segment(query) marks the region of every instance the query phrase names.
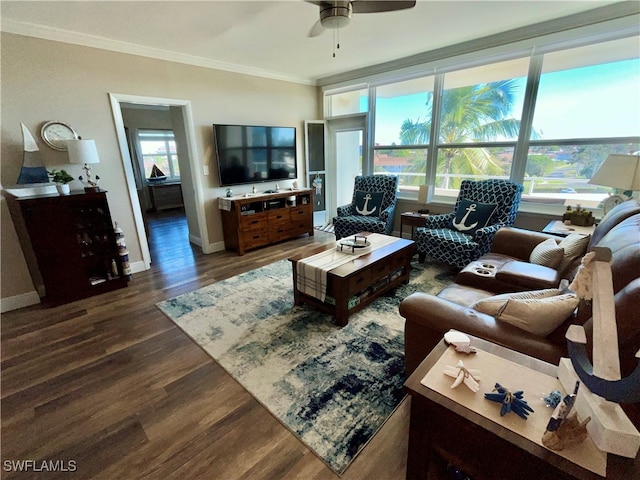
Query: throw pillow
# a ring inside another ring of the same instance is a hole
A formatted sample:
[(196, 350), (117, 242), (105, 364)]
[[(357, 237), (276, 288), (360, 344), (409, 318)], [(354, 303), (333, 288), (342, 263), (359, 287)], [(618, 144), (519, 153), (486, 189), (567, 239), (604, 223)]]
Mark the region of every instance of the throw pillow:
[(507, 304), (508, 300), (513, 299), (524, 300), (550, 297), (555, 296), (561, 293), (560, 290), (554, 288), (552, 289), (545, 289), (533, 291), (516, 292), (496, 295), (479, 300), (470, 306), (472, 308), (483, 313), (493, 316), (497, 318)]
[(564, 248), (559, 246), (554, 239), (549, 238), (536, 246), (532, 251), (528, 262), (556, 269), (558, 267), (564, 258)]
[(511, 324), (521, 329), (539, 336), (547, 336), (563, 323), (564, 323), (579, 304), (579, 298), (573, 293), (550, 297), (534, 299), (509, 299), (505, 307), (498, 316), (498, 320)]
[(356, 215), (367, 216), (374, 216), (379, 217), (381, 213), (381, 209), (384, 193), (385, 192), (373, 192), (355, 191), (355, 209)]
[(590, 239), (590, 235), (586, 235), (575, 233), (573, 233), (562, 239), (558, 246), (564, 248), (564, 253), (563, 258), (558, 267), (557, 270), (563, 273), (567, 273), (563, 271), (572, 264), (575, 260), (585, 255)]
[(462, 198), (459, 203), (455, 213), (455, 216), (451, 224), (451, 228), (465, 234), (474, 235), (477, 230), (486, 226), (497, 207), (497, 204), (488, 204)]

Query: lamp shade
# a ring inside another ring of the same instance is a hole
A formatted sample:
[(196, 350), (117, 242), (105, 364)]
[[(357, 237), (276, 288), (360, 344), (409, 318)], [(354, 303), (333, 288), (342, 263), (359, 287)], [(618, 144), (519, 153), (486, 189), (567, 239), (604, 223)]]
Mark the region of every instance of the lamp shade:
[(430, 202), (431, 192), (431, 190), (428, 185), (424, 184), (423, 184), (419, 186), (418, 197), (418, 201), (419, 203), (426, 204)]
[(85, 164), (100, 163), (95, 141), (90, 139), (86, 140), (80, 139), (75, 140), (68, 140), (67, 143), (69, 162), (76, 164)]
[(640, 155), (610, 154), (606, 159), (599, 169), (587, 183), (617, 188), (625, 191), (629, 190), (634, 191), (640, 190)]

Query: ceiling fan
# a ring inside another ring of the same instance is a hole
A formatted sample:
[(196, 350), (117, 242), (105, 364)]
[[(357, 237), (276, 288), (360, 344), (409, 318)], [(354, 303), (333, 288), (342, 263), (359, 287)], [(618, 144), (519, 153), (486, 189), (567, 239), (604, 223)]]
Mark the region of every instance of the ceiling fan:
[(392, 0), (306, 0), (307, 2), (319, 6), (319, 12), (320, 18), (313, 26), (307, 36), (314, 37), (319, 35), (326, 29), (336, 29), (346, 27), (350, 22), (352, 14), (369, 13), (377, 13), (407, 9), (415, 6), (416, 1)]

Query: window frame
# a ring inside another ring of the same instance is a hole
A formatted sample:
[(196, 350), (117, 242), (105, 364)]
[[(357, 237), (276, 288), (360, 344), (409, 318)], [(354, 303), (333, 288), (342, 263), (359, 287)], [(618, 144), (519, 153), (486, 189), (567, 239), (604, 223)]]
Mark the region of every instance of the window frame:
[[(369, 131), (368, 140), (372, 172), (376, 152), (382, 150), (416, 150), (425, 149), (427, 153), (427, 162), (424, 180), (427, 185), (435, 185), (438, 151), (442, 148), (458, 147), (462, 148), (507, 147), (514, 149), (509, 179), (518, 183), (524, 183), (526, 179), (525, 171), (530, 147), (540, 146), (616, 144), (640, 144), (640, 135), (602, 138), (540, 139), (532, 140), (530, 137), (537, 95), (545, 54), (577, 47), (600, 44), (618, 39), (636, 37), (640, 39), (640, 32), (638, 28), (627, 28), (622, 31), (612, 30), (595, 34), (591, 31), (588, 35), (581, 37), (578, 31), (576, 38), (564, 39), (556, 43), (540, 40), (540, 47), (536, 48), (534, 39), (534, 46), (521, 50), (514, 44), (514, 50), (497, 55), (482, 51), (476, 52), (472, 55), (460, 55), (461, 58), (451, 57), (440, 60), (442, 68), (437, 67), (438, 61), (424, 66), (421, 73), (419, 68), (415, 67), (407, 75), (402, 75), (401, 70), (393, 74), (391, 70), (379, 78), (368, 78), (370, 114), (375, 119), (376, 86), (386, 85), (422, 77), (435, 76), (433, 95), (432, 118), (432, 128), (429, 144), (417, 145), (375, 145), (375, 132), (373, 128)], [(524, 99), (521, 115), (521, 128), (517, 139), (505, 141), (487, 142), (475, 142), (471, 144), (438, 144), (440, 102), (442, 98), (444, 75), (448, 72), (462, 70), (472, 67), (492, 64), (511, 59), (529, 57), (529, 67), (526, 81)], [(557, 213), (561, 207), (534, 203), (523, 198), (520, 210), (544, 213)], [(418, 187), (400, 187), (399, 198), (416, 201), (418, 194)], [(343, 82), (340, 87), (332, 90), (331, 86), (324, 87), (325, 106), (329, 104), (328, 96), (351, 89)], [(450, 204), (456, 200), (447, 197), (434, 195), (433, 203)], [(363, 84), (361, 80), (353, 84), (353, 89), (363, 89)], [(484, 53), (488, 54), (483, 60), (480, 56)], [(388, 77), (387, 81), (383, 80), (384, 75)]]
[[(144, 181), (147, 185), (151, 183), (146, 176), (145, 165), (145, 156), (162, 156), (167, 158), (167, 162), (169, 166), (169, 172), (164, 172), (168, 181), (178, 182), (181, 178), (179, 174), (175, 175), (174, 160), (178, 163), (178, 157), (177, 146), (175, 138), (175, 132), (170, 129), (161, 129), (139, 128), (136, 133), (136, 142), (140, 157), (141, 171)], [(142, 142), (145, 141), (163, 141), (165, 145), (166, 154), (159, 153), (157, 154), (143, 154)], [(150, 135), (158, 135), (161, 134), (161, 138), (156, 138), (152, 139), (143, 137)], [(175, 153), (172, 153), (170, 146), (171, 140), (175, 147)]]

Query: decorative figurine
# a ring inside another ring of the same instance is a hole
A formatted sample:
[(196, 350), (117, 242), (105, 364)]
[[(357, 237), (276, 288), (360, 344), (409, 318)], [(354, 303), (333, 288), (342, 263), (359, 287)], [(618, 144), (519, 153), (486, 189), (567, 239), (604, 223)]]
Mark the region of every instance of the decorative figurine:
[(292, 188), (293, 190), (297, 190), (298, 188), (298, 183), (297, 181), (293, 181)]
[(252, 188), (252, 193), (254, 194), (256, 193), (256, 189), (255, 184)]
[(592, 418), (588, 416), (585, 421), (579, 422), (576, 415), (569, 415), (574, 405), (580, 384), (577, 380), (573, 393), (565, 396), (563, 400), (556, 407), (549, 421), (545, 432), (542, 438), (543, 445), (553, 450), (561, 450), (581, 442), (586, 438), (587, 434), (586, 426)]
[(554, 390), (548, 394), (544, 399), (545, 402), (547, 406), (555, 408), (562, 400), (562, 396), (559, 390)]
[(513, 411), (522, 418), (526, 420), (529, 413), (534, 411), (523, 398), (524, 391), (510, 392), (507, 388), (503, 387), (497, 382), (493, 391), (497, 391), (499, 393), (485, 393), (485, 398), (502, 404), (500, 415), (503, 416), (508, 412)]
[(584, 441), (588, 435), (587, 426), (592, 417), (587, 417), (583, 422), (579, 422), (576, 411), (562, 422), (557, 431), (545, 431), (542, 438), (542, 444), (546, 447), (552, 450), (558, 451), (565, 448), (569, 448)]
[(226, 188), (226, 197), (228, 198), (232, 197), (232, 191), (229, 187), (227, 190)]
[(444, 334), (444, 341), (449, 344), (454, 346), (457, 352), (469, 354), (472, 353), (476, 353), (476, 349), (470, 346), (470, 338), (465, 334), (461, 332), (455, 330), (451, 330)]
[(459, 361), (455, 367), (451, 366), (447, 366), (444, 371), (444, 374), (456, 379), (451, 386), (452, 389), (463, 383), (474, 393), (479, 390), (480, 370), (472, 369), (467, 369), (464, 365), (462, 361)]

